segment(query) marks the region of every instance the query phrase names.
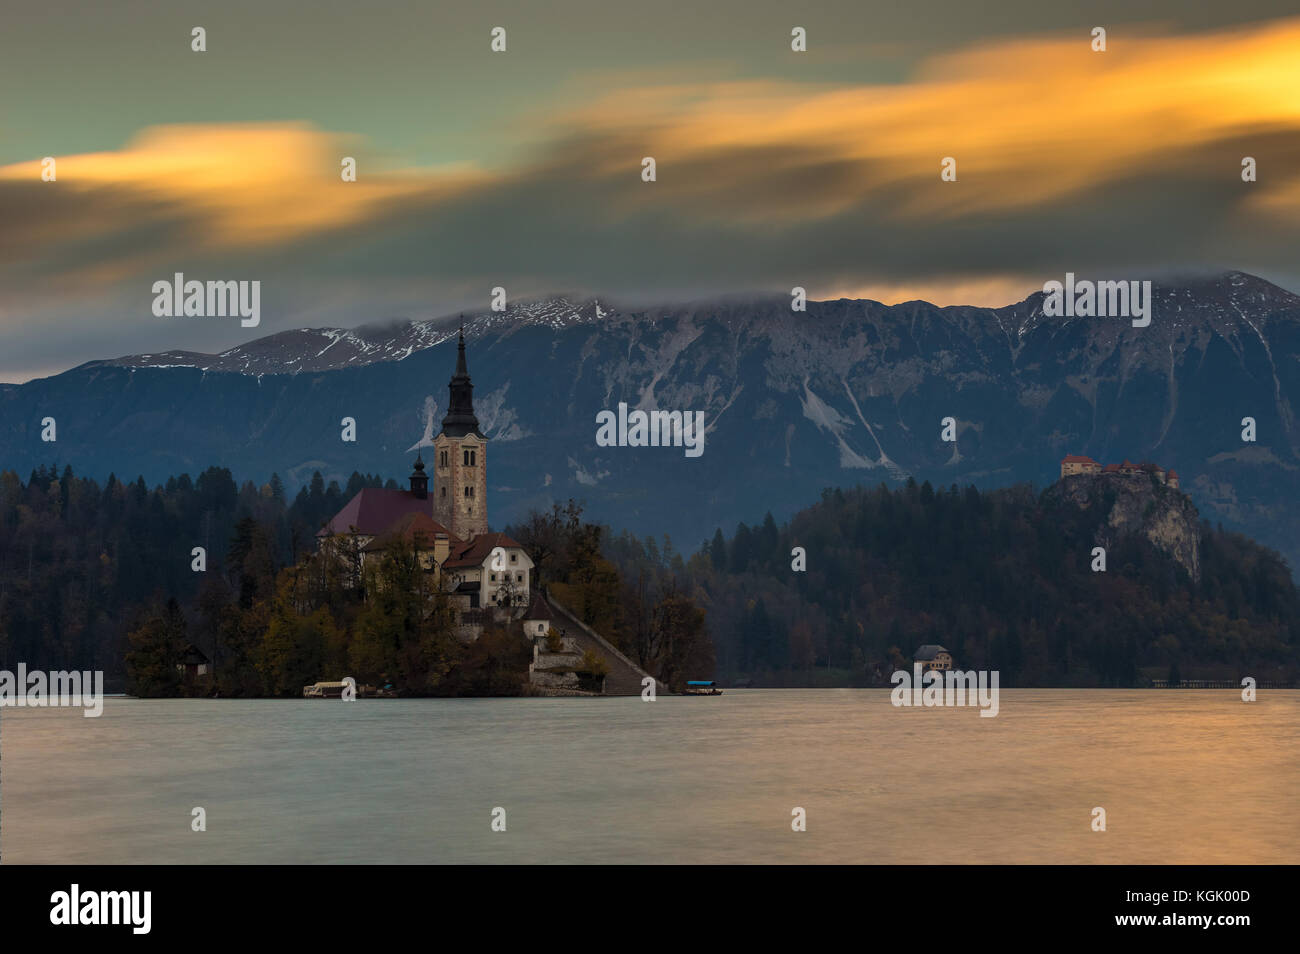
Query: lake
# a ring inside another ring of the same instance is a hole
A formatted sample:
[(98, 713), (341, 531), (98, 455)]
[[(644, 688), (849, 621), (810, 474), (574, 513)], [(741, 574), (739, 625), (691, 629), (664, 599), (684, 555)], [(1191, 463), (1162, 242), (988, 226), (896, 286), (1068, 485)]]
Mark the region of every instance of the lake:
[[(993, 863), (1293, 863), (1300, 854), (1300, 691), (1265, 690), (1249, 705), (1233, 690), (1002, 690), (999, 716), (981, 719), (977, 708), (894, 708), (887, 690), (730, 690), (718, 697), (413, 700), (106, 700), (103, 717), (88, 720), (77, 709), (0, 710), (0, 852), (5, 863), (450, 863), (638, 862)], [(1091, 831), (1093, 807), (1106, 809), (1107, 831)], [(807, 831), (790, 830), (794, 807), (806, 810)], [(206, 811), (207, 831), (191, 831), (193, 808)], [(506, 809), (506, 832), (490, 828), (496, 807)]]

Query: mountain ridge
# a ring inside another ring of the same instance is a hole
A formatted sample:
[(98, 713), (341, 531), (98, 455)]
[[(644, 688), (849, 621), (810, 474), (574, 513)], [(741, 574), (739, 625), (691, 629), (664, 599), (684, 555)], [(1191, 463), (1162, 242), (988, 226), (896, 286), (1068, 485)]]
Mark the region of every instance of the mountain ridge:
[[(1296, 566), (1300, 523), (1290, 492), (1300, 465), (1300, 296), (1240, 272), (1155, 287), (1152, 325), (1134, 329), (1126, 318), (1044, 318), (1041, 292), (999, 309), (843, 299), (809, 303), (807, 312), (792, 313), (788, 297), (729, 298), (661, 308), (624, 309), (602, 299), (567, 298), (515, 303), (506, 312), (464, 316), (477, 413), (491, 441), (490, 516), (497, 527), (567, 497), (587, 499), (591, 515), (616, 527), (695, 540), (768, 511), (787, 517), (827, 487), (915, 479), (993, 487), (1018, 482), (1051, 483), (1065, 453), (1085, 453), (1105, 462), (1147, 458), (1177, 470), (1202, 513), (1281, 549)], [(343, 485), (353, 471), (405, 477), (414, 449), (430, 444), (445, 405), (457, 319), (452, 317), (422, 322), (387, 322), (354, 329), (281, 332), (187, 365), (165, 355), (99, 361), (0, 391), (0, 467), (21, 470), (57, 463), (102, 479), (111, 471), (153, 482), (218, 463), (260, 483), (277, 471), (292, 491), (317, 471)], [(694, 462), (667, 448), (597, 447), (594, 415), (621, 402), (632, 408), (705, 411), (706, 453)], [(50, 415), (59, 421), (58, 443), (42, 443), (40, 421)], [(356, 443), (339, 440), (343, 417), (358, 421)], [(1240, 421), (1256, 419), (1259, 441), (1242, 442)], [(942, 420), (955, 421), (956, 441), (941, 440)]]
[[(476, 312), (466, 316), (447, 315), (431, 319), (395, 319), (366, 323), (350, 328), (305, 326), (264, 336), (215, 354), (177, 350), (100, 359), (77, 366), (180, 367), (248, 373), (297, 373), (335, 369), (351, 365), (357, 357), (368, 357), (370, 361), (402, 360), (416, 351), (435, 347), (455, 337), (459, 321), (464, 320), (468, 341), (490, 332), (540, 325), (561, 329), (608, 319), (615, 323), (630, 316), (649, 321), (655, 311), (716, 307), (725, 302), (743, 308), (772, 303), (789, 304), (784, 296), (754, 294), (647, 307), (633, 310), (614, 304), (607, 310), (601, 307), (599, 298), (562, 295), (526, 299), (509, 304), (503, 312)], [(1020, 301), (996, 308), (966, 305), (938, 306), (919, 298), (888, 306), (876, 300), (842, 298), (808, 302), (810, 306), (855, 305), (868, 309), (898, 309), (918, 307), (943, 313), (984, 313), (1001, 322), (1004, 317), (1014, 321), (1012, 330), (1020, 337), (1043, 321), (1041, 303), (1045, 295), (1040, 289)], [(1252, 291), (1255, 306), (1300, 306), (1300, 295), (1245, 272), (1231, 271), (1180, 286), (1153, 284), (1153, 292), (1164, 293), (1165, 303), (1176, 294), (1221, 289), (1225, 285)], [(285, 360), (279, 344), (296, 341), (307, 347), (312, 335), (330, 342), (314, 356), (319, 357), (344, 342), (353, 348), (334, 353), (326, 363), (301, 364), (301, 359)], [(1047, 318), (1064, 326), (1076, 321), (1106, 321), (1106, 317)], [(250, 367), (247, 360), (258, 357), (274, 362), (258, 368)], [(367, 333), (388, 332), (385, 337), (367, 337)], [(1237, 305), (1235, 297), (1227, 303)]]

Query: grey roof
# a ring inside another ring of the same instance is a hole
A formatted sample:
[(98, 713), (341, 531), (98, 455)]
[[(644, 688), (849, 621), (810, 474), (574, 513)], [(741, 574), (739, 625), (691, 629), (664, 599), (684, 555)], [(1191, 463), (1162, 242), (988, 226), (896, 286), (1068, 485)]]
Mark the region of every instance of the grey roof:
[(471, 433), (483, 440), (488, 439), (482, 433), (473, 409), (473, 386), (467, 368), (465, 341), (462, 327), (459, 339), (457, 363), (455, 372), (449, 383), (449, 400), (448, 411), (442, 422), (442, 433), (452, 438), (459, 438)]
[(913, 658), (917, 660), (929, 660), (933, 659), (941, 652), (945, 653), (950, 652), (944, 647), (937, 644), (925, 644), (916, 650)]
[(181, 660), (182, 664), (191, 665), (201, 665), (209, 662), (208, 657), (197, 647), (191, 643), (186, 646), (181, 655)]
[(544, 597), (540, 592), (535, 591), (533, 595), (529, 606), (522, 618), (526, 620), (537, 620), (542, 621), (549, 620), (554, 618)]

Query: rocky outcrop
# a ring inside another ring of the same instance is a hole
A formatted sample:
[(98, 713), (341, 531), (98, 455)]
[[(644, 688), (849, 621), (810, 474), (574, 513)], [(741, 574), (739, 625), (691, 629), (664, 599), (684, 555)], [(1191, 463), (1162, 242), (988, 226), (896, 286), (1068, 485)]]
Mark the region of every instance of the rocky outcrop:
[(1063, 478), (1045, 492), (1044, 501), (1061, 500), (1098, 516), (1094, 537), (1095, 544), (1109, 549), (1125, 536), (1140, 535), (1186, 570), (1192, 580), (1200, 582), (1200, 514), (1189, 498), (1177, 490), (1167, 486), (1150, 473), (1077, 475)]

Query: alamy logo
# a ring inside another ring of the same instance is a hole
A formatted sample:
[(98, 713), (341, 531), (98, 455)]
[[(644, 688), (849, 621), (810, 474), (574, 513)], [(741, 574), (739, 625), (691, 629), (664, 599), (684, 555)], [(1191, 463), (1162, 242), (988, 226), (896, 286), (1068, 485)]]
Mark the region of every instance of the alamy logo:
[(103, 671), (60, 671), (52, 672), (34, 671), (29, 673), (25, 663), (19, 663), (17, 674), (0, 669), (0, 707), (84, 707), (84, 717), (97, 719), (103, 712)]
[(1043, 314), (1048, 317), (1132, 317), (1132, 327), (1146, 327), (1151, 323), (1152, 281), (1108, 281), (1094, 282), (1087, 280), (1075, 281), (1074, 273), (1067, 271), (1065, 283), (1050, 281), (1044, 284)]
[(172, 282), (161, 280), (153, 283), (152, 290), (155, 296), (152, 307), (153, 314), (158, 317), (241, 317), (241, 327), (257, 327), (260, 323), (260, 281), (186, 281), (182, 272), (176, 272)]
[(999, 671), (930, 670), (922, 673), (920, 662), (914, 663), (913, 674), (901, 669), (894, 672), (890, 681), (896, 686), (891, 692), (891, 704), (898, 707), (980, 706), (980, 717), (996, 717), (999, 711)]
[(131, 925), (134, 934), (141, 935), (151, 933), (151, 891), (82, 891), (75, 882), (68, 891), (58, 891), (51, 895), (50, 923), (57, 926), (77, 926)]
[(703, 411), (670, 411), (655, 410), (648, 412), (638, 409), (629, 413), (626, 402), (619, 402), (617, 415), (607, 408), (596, 414), (597, 431), (596, 444), (602, 447), (624, 446), (639, 447), (685, 447), (685, 457), (698, 457), (703, 453), (705, 436)]

